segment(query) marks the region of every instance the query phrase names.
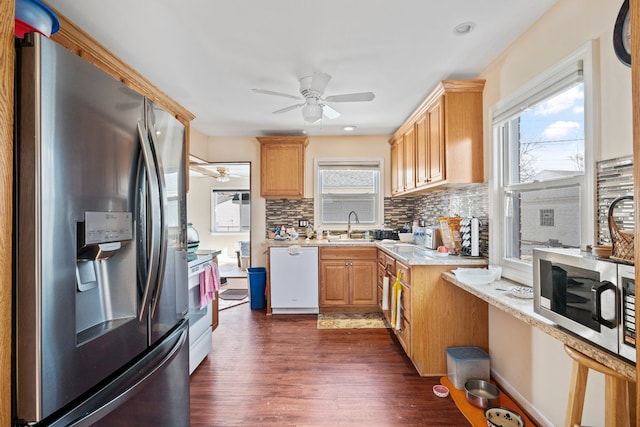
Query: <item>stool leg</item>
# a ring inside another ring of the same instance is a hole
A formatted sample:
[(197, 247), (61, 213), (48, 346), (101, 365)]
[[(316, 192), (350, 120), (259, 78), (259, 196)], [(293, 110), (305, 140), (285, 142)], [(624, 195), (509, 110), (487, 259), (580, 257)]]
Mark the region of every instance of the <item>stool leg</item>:
[(571, 427), (581, 424), (588, 374), (588, 368), (575, 360), (572, 367), (571, 380), (568, 404), (565, 422), (565, 427)]
[(605, 379), (605, 427), (630, 427), (627, 381), (606, 374)]
[(631, 381), (627, 381), (628, 403), (629, 414), (630, 424), (631, 427), (636, 427), (637, 423), (636, 418), (636, 399), (637, 395), (636, 390), (636, 383)]

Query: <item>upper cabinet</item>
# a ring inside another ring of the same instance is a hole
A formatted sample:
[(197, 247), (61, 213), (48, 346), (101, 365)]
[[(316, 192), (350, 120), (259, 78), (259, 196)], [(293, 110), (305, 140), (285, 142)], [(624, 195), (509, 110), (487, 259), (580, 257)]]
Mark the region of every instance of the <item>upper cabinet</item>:
[(482, 182), (484, 178), (483, 163), (483, 133), (482, 94), (485, 80), (447, 80), (441, 82), (438, 86), (396, 132), (391, 139), (391, 164), (392, 194), (396, 195), (431, 189), (447, 184), (462, 184)]
[(304, 194), (304, 154), (305, 148), (308, 144), (308, 137), (288, 136), (278, 136), (274, 137), (256, 137), (261, 145), (261, 196), (265, 198), (302, 198)]

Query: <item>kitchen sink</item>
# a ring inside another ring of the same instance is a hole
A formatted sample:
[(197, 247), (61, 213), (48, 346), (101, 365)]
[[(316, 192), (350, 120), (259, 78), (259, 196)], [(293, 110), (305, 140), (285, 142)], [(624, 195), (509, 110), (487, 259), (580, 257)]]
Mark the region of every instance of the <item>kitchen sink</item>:
[(405, 259), (409, 259), (419, 257), (427, 257), (432, 258), (429, 251), (426, 248), (412, 244), (397, 243), (393, 245), (388, 246), (389, 250), (400, 257)]

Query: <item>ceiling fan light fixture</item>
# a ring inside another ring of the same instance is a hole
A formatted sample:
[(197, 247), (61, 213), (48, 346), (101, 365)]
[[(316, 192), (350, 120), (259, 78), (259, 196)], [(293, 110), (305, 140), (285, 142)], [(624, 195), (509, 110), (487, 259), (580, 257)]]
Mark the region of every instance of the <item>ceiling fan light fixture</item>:
[(306, 122), (313, 123), (317, 122), (322, 118), (323, 108), (315, 102), (311, 102), (310, 99), (308, 103), (303, 106), (302, 111), (303, 118)]
[(354, 125), (348, 125), (343, 127), (343, 130), (347, 132), (353, 132), (357, 127)]
[(230, 178), (228, 176), (224, 175), (216, 178), (216, 181), (220, 183), (225, 183), (230, 181)]

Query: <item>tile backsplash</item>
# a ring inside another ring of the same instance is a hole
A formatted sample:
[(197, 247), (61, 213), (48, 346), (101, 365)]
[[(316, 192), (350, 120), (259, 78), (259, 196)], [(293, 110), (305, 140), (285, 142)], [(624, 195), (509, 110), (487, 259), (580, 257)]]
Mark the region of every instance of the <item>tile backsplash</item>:
[[(436, 217), (458, 215), (464, 217), (474, 216), (480, 218), (482, 224), (480, 240), (482, 254), (486, 254), (488, 245), (488, 184), (482, 183), (440, 190), (425, 194), (403, 197), (385, 197), (384, 202), (384, 221), (388, 228), (396, 229), (419, 218), (425, 219), (427, 225), (435, 225)], [(284, 224), (298, 228), (298, 219), (305, 219), (313, 225), (314, 209), (314, 198), (305, 198), (301, 199), (266, 199), (266, 227), (267, 233), (277, 225)], [(296, 230), (300, 233), (305, 231), (301, 229)]]

